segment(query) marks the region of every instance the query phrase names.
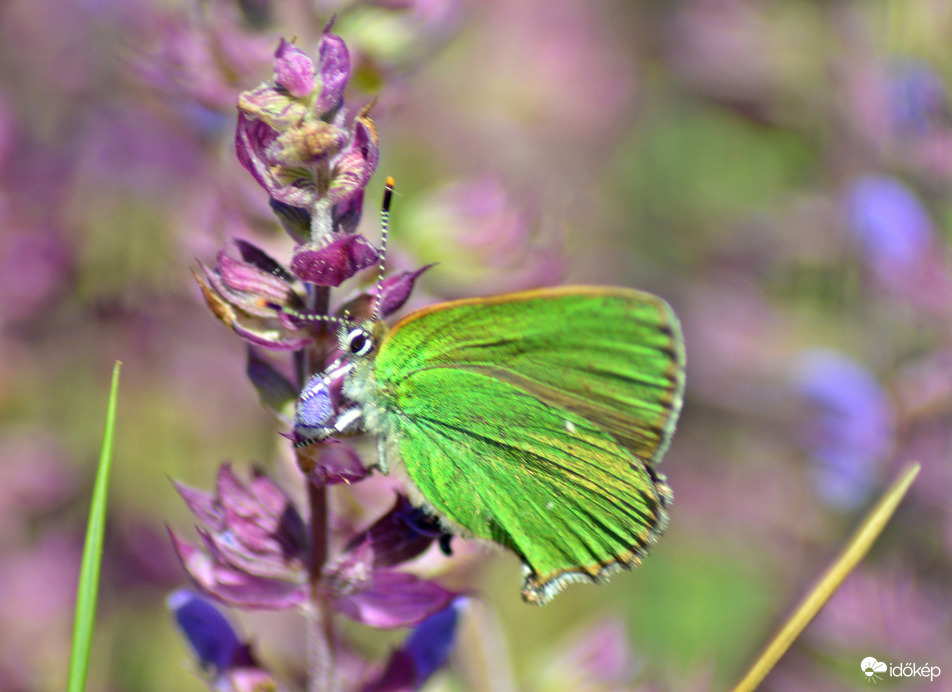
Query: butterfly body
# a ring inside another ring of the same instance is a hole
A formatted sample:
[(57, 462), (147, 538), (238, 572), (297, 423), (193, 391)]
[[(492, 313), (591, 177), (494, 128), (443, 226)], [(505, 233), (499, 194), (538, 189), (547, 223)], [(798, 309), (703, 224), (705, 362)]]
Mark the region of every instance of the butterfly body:
[(379, 321), (341, 331), (341, 347), (351, 365), (343, 392), (355, 405), (346, 426), (377, 435), (381, 441), (379, 466), (385, 471), (395, 461), (402, 465), (420, 503), (456, 532), (497, 543), (515, 552), (525, 565), (524, 599), (534, 603), (546, 603), (567, 581), (600, 581), (613, 571), (636, 564), (665, 527), (672, 493), (654, 467), (666, 450), (681, 407), (684, 378), (684, 356), (679, 324), (668, 304), (653, 295), (629, 289), (597, 287), (563, 287), (445, 303), (411, 313), (388, 331)]

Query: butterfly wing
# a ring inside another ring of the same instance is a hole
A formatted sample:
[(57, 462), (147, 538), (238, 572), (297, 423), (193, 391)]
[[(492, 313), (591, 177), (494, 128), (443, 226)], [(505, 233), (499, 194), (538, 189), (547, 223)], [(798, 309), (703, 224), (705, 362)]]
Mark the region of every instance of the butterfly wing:
[(681, 405), (684, 360), (679, 327), (671, 309), (657, 297), (627, 289), (571, 287), (511, 294), (484, 300), (456, 301), (413, 313), (397, 324), (381, 343), (373, 368), (378, 410), (384, 411), (386, 435), (398, 451), (411, 480), (435, 512), (474, 535), (505, 545), (520, 555), (528, 571), (523, 593), (527, 600), (544, 603), (566, 581), (579, 578), (597, 580), (618, 567), (634, 564), (664, 526), (670, 491), (652, 468), (667, 447)]

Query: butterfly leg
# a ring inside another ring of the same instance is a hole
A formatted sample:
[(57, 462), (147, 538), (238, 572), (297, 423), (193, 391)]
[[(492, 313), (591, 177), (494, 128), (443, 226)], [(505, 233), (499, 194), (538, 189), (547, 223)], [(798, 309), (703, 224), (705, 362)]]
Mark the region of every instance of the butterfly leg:
[(389, 468), (386, 459), (386, 446), (385, 439), (382, 435), (377, 437), (377, 459), (376, 468), (384, 475), (389, 475)]

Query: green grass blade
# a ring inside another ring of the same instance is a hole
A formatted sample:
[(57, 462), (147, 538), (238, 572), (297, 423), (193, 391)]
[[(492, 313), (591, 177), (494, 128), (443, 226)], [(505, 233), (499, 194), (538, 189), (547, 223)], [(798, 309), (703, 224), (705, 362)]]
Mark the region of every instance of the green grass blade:
[(921, 465), (914, 463), (907, 466), (867, 515), (841, 553), (797, 607), (792, 615), (767, 645), (739, 683), (733, 688), (733, 692), (747, 692), (754, 691), (790, 646), (831, 597), (849, 574), (867, 553), (888, 522), (919, 472)]
[(83, 692), (86, 683), (95, 618), (106, 515), (108, 487), (112, 455), (119, 377), (121, 363), (117, 361), (114, 366), (101, 453), (91, 503), (78, 586), (72, 650), (69, 669), (68, 692)]

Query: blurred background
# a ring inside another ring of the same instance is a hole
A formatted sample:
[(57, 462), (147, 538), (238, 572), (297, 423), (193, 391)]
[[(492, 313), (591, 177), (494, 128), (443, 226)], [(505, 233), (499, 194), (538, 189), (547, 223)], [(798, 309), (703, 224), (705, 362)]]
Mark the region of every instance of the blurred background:
[[(952, 296), (948, 241), (952, 219), (952, 118), (950, 112), (952, 6), (942, 0), (483, 0), (385, 0), (345, 3), (328, 0), (4, 0), (0, 5), (0, 691), (60, 690), (65, 680), (78, 561), (113, 360), (124, 362), (100, 612), (89, 690), (204, 690), (163, 600), (187, 580), (168, 542), (165, 524), (187, 531), (193, 522), (169, 479), (209, 489), (221, 460), (267, 468), (292, 495), (302, 495), (280, 424), (264, 411), (244, 373), (245, 345), (210, 315), (189, 272), (233, 236), (251, 240), (281, 259), (292, 249), (267, 206), (267, 195), (238, 164), (233, 149), (236, 95), (266, 79), (281, 36), (310, 51), (332, 14), (355, 69), (347, 102), (352, 112), (375, 96), (382, 157), (364, 209), (363, 230), (376, 239), (378, 191), (386, 174), (398, 180), (391, 240), (395, 267), (441, 263), (422, 279), (413, 304), (550, 284), (588, 282), (640, 287), (667, 297), (683, 320), (690, 369), (682, 423), (662, 467), (676, 493), (670, 528), (644, 565), (602, 587), (572, 586), (541, 610), (521, 603), (518, 560), (462, 545), (464, 577), (481, 595), (449, 665), (426, 689), (718, 690), (733, 682), (903, 464), (918, 459), (922, 474), (874, 549), (766, 680), (766, 690), (863, 690), (862, 658), (941, 666), (941, 680), (887, 680), (892, 690), (952, 690)], [(293, 613), (233, 617), (280, 676), (292, 681), (304, 657), (300, 623)], [(357, 633), (360, 646), (382, 658), (394, 640)], [(455, 570), (439, 553), (424, 557), (422, 570)]]

